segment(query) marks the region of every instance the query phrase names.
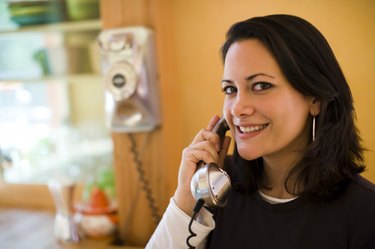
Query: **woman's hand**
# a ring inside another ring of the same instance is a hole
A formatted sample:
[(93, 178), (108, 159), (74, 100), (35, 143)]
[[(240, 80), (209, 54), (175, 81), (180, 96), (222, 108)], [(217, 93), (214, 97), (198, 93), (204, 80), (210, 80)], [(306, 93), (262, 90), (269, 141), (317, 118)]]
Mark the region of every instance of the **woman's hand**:
[(190, 183), (199, 163), (203, 161), (205, 164), (210, 163), (215, 163), (222, 165), (230, 144), (230, 138), (226, 136), (221, 149), (220, 146), (220, 137), (215, 133), (211, 131), (220, 118), (218, 116), (214, 116), (209, 123), (206, 129), (200, 130), (190, 145), (183, 150), (181, 163), (180, 164), (177, 189), (174, 195), (174, 200), (179, 207), (187, 214), (190, 216), (193, 214), (193, 209), (196, 202), (192, 195), (190, 188)]

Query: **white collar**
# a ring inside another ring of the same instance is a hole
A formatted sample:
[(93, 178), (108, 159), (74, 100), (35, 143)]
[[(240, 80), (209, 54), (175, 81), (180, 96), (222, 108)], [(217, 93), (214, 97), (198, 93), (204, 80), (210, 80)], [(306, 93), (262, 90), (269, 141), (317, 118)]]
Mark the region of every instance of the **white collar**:
[(271, 204), (275, 204), (286, 203), (296, 199), (297, 197), (298, 199), (298, 196), (291, 198), (284, 199), (278, 198), (273, 197), (265, 194), (259, 190), (260, 191), (258, 191), (262, 198), (266, 201)]

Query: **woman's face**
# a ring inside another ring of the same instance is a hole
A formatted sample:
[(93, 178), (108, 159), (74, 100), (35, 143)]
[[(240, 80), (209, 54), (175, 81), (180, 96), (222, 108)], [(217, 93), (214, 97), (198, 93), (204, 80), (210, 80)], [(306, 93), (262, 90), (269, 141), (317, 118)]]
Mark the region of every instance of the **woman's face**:
[(225, 94), (224, 107), (224, 113), (231, 129), (232, 136), (235, 140), (239, 154), (246, 160), (251, 160), (260, 157), (270, 157), (283, 155), (298, 151), (305, 147), (311, 134), (309, 113), (314, 111), (315, 105), (312, 98), (303, 96), (291, 86), (282, 73), (275, 59), (262, 43), (254, 38), (236, 42), (231, 45), (227, 53), (224, 65), (224, 73), (222, 83), (222, 88)]

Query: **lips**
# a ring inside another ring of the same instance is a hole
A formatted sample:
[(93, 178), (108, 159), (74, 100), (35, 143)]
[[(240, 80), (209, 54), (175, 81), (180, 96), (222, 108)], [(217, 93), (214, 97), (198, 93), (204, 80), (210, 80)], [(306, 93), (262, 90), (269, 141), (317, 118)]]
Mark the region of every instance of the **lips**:
[(263, 125), (259, 125), (243, 126), (237, 126), (240, 132), (243, 133), (250, 133), (260, 131), (264, 129), (269, 125), (267, 124), (261, 124)]

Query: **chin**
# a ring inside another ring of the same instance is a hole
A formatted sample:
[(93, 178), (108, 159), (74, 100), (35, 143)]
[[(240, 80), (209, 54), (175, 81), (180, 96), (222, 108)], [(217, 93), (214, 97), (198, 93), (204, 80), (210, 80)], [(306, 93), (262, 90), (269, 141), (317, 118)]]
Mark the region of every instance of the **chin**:
[(262, 156), (260, 153), (252, 150), (250, 150), (247, 148), (242, 148), (241, 150), (241, 147), (237, 147), (238, 152), (241, 157), (246, 160), (251, 161), (249, 160), (254, 160)]

